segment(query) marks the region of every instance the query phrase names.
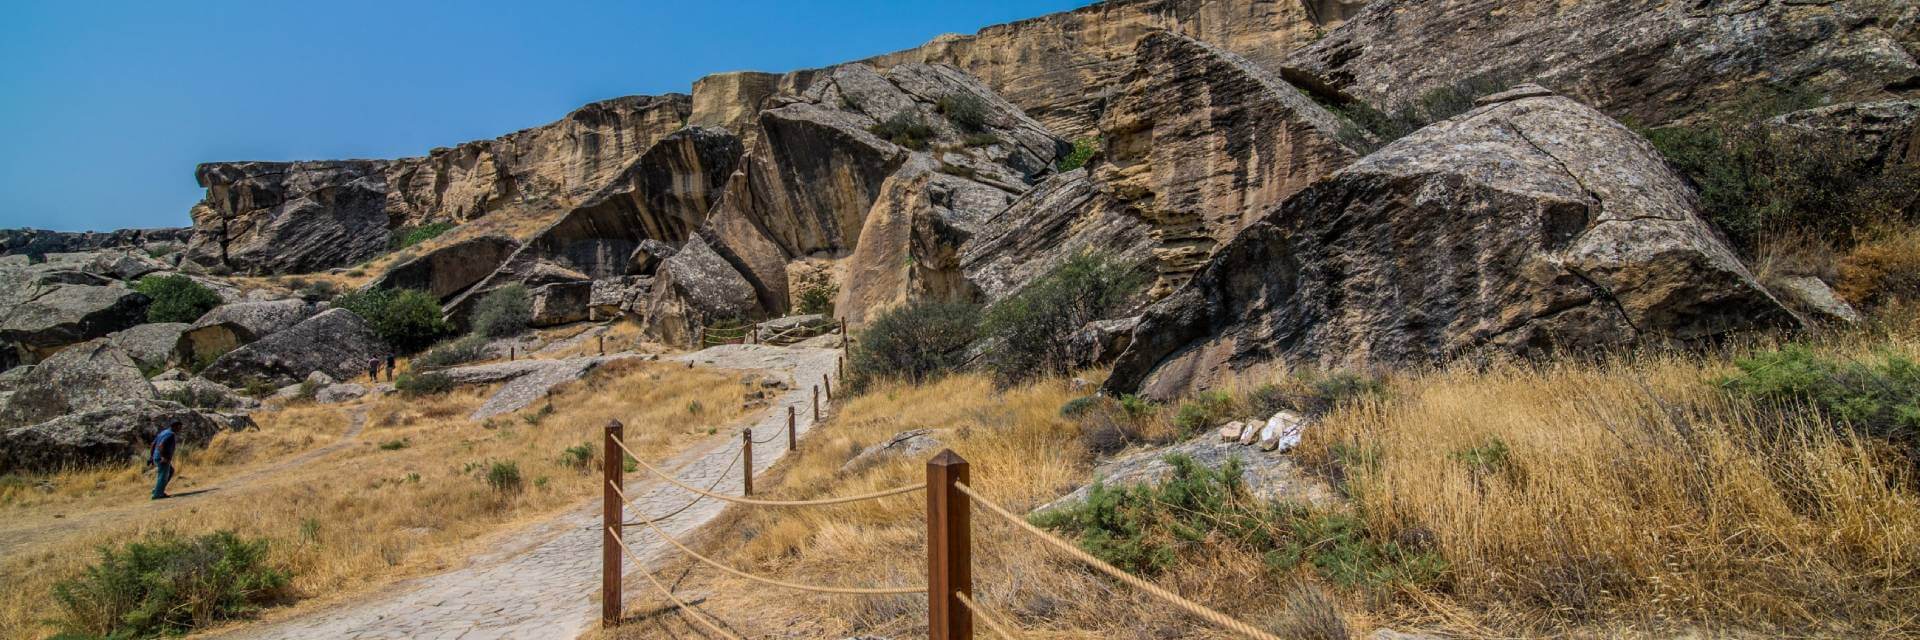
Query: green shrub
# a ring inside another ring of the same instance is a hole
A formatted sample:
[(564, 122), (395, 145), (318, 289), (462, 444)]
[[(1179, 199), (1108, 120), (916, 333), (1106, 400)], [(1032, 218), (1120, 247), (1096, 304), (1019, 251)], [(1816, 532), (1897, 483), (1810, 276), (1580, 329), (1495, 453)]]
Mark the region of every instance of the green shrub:
[(1230, 418), (1234, 407), (1233, 401), (1227, 393), (1219, 391), (1199, 393), (1179, 406), (1174, 419), (1175, 426), (1183, 432), (1190, 433), (1209, 428), (1224, 422)]
[(448, 393), (456, 386), (455, 381), (450, 377), (444, 374), (432, 372), (426, 373), (404, 373), (399, 375), (394, 382), (395, 389), (406, 396), (415, 397)]
[(188, 539), (164, 530), (116, 549), (103, 546), (99, 562), (85, 569), (81, 576), (56, 583), (52, 595), (60, 610), (59, 626), (71, 637), (148, 637), (184, 633), (223, 620), (240, 617), (285, 598), (289, 582), (289, 573), (268, 563), (268, 542), (263, 539), (244, 539), (227, 530)]
[(583, 471), (587, 469), (593, 457), (593, 446), (589, 443), (583, 443), (563, 450), (561, 456), (561, 462), (567, 466)]
[(963, 144), (968, 147), (981, 147), (992, 146), (1003, 142), (1001, 138), (993, 134), (987, 133), (971, 133), (963, 136)]
[(1096, 396), (1085, 396), (1075, 398), (1063, 404), (1060, 410), (1060, 415), (1064, 417), (1079, 417), (1098, 407), (1100, 398)]
[(492, 337), (502, 337), (512, 335), (525, 329), (532, 318), (532, 301), (530, 293), (523, 284), (513, 283), (491, 291), (479, 300), (473, 313), (472, 329), (475, 334)]
[(486, 336), (475, 334), (439, 343), (412, 361), (412, 366), (421, 369), (431, 369), (444, 368), (486, 358), (486, 349), (490, 341)]
[(1740, 372), (1719, 382), (1731, 394), (1759, 401), (1810, 406), (1845, 427), (1871, 437), (1884, 439), (1900, 447), (1911, 462), (1920, 463), (1920, 366), (1905, 356), (1889, 353), (1861, 361), (1841, 361), (1821, 355), (1803, 345), (1794, 345), (1735, 361)]
[(868, 128), (870, 132), (895, 144), (914, 150), (925, 150), (928, 146), (928, 142), (935, 137), (935, 131), (916, 114), (910, 111), (903, 111)]
[(966, 349), (978, 336), (979, 307), (970, 304), (920, 302), (890, 309), (880, 314), (861, 331), (852, 351), (851, 363), (856, 375), (856, 385), (870, 379), (899, 379), (917, 383), (933, 379), (956, 369), (963, 364)]
[(936, 102), (936, 110), (947, 117), (952, 123), (965, 132), (980, 132), (985, 129), (989, 115), (986, 101), (975, 95), (964, 93), (956, 93), (943, 96)]
[(1343, 117), (1349, 125), (1336, 134), (1342, 142), (1364, 152), (1370, 152), (1433, 123), (1459, 115), (1472, 109), (1479, 98), (1508, 89), (1516, 83), (1511, 78), (1498, 75), (1477, 75), (1440, 87), (1428, 90), (1413, 100), (1399, 106), (1390, 113), (1358, 100), (1342, 104), (1330, 105), (1331, 110)]
[(427, 292), (413, 289), (368, 289), (343, 294), (334, 300), (335, 306), (348, 309), (365, 319), (379, 336), (392, 347), (409, 353), (417, 351), (431, 344), (437, 339), (453, 332), (453, 326), (445, 321), (438, 300)]
[(393, 231), (390, 236), (389, 251), (396, 251), (409, 248), (439, 236), (456, 227), (455, 223), (445, 222), (434, 222), (423, 225), (399, 228)]
[(523, 487), (522, 477), (516, 463), (511, 461), (494, 461), (489, 468), (486, 477), (486, 481), (489, 487), (496, 492), (504, 494), (511, 494), (520, 492)]
[(192, 323), (209, 310), (222, 304), (221, 298), (209, 288), (184, 275), (145, 276), (134, 283), (135, 290), (149, 297), (151, 301), (147, 309), (147, 321), (151, 323)]
[(834, 300), (839, 292), (839, 287), (827, 272), (820, 272), (809, 275), (801, 276), (798, 281), (797, 311), (801, 314), (818, 314), (831, 317), (835, 310)]
[(317, 300), (330, 300), (338, 295), (339, 289), (333, 282), (325, 280), (318, 280), (299, 288), (300, 295), (305, 298)]
[(1134, 394), (1124, 394), (1119, 398), (1119, 403), (1125, 413), (1131, 418), (1140, 418), (1152, 413), (1155, 409), (1155, 404), (1150, 400)]
[(1137, 265), (1124, 263), (1104, 254), (1080, 253), (991, 308), (986, 316), (983, 332), (997, 341), (988, 358), (988, 365), (1001, 383), (1009, 385), (1037, 377), (1068, 374), (1075, 365), (1071, 336), (1089, 323), (1125, 309), (1146, 282), (1145, 272)]
[(381, 442), (378, 446), (380, 450), (391, 451), (404, 449), (410, 446), (410, 440), (405, 438)]
[(1067, 154), (1057, 159), (1056, 166), (1060, 172), (1072, 171), (1083, 166), (1091, 159), (1095, 152), (1099, 147), (1098, 138), (1077, 138), (1073, 143), (1072, 150)]

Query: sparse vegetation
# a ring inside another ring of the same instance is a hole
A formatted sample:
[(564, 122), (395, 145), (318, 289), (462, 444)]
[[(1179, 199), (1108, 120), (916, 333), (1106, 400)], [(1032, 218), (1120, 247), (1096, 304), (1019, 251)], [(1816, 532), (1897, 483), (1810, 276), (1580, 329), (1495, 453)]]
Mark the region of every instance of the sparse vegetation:
[(893, 379), (921, 382), (933, 379), (953, 371), (964, 362), (964, 351), (978, 335), (980, 313), (978, 306), (962, 303), (913, 303), (883, 312), (861, 331), (851, 355), (850, 364), (857, 378), (852, 382), (857, 386), (874, 380)]
[(456, 224), (449, 222), (432, 222), (422, 225), (398, 228), (392, 232), (389, 247), (389, 251), (398, 251), (410, 248), (437, 237), (455, 228)]
[(243, 538), (228, 530), (188, 538), (163, 530), (117, 548), (101, 547), (99, 562), (87, 568), (80, 576), (57, 583), (51, 592), (60, 609), (59, 625), (70, 638), (146, 638), (187, 632), (223, 620), (244, 616), (285, 597), (290, 580), (288, 572), (269, 563), (267, 540)]
[(1233, 415), (1234, 404), (1230, 395), (1223, 391), (1199, 392), (1188, 400), (1180, 404), (1174, 418), (1174, 425), (1183, 433), (1194, 433), (1228, 421)]
[(479, 300), (473, 312), (472, 331), (475, 335), (491, 337), (506, 337), (525, 330), (532, 317), (532, 301), (530, 293), (523, 284), (513, 283), (491, 291)]
[(1846, 360), (1825, 356), (1804, 345), (1790, 345), (1778, 350), (1765, 352), (1734, 361), (1739, 371), (1720, 384), (1733, 394), (1765, 402), (1789, 415), (1801, 406), (1810, 406), (1820, 411), (1831, 424), (1897, 446), (1912, 463), (1920, 466), (1920, 365), (1906, 355), (1888, 352)]
[(1130, 304), (1147, 280), (1139, 265), (1125, 263), (1102, 253), (1079, 253), (988, 310), (982, 332), (996, 341), (986, 363), (1006, 385), (1038, 377), (1067, 374), (1076, 364), (1072, 336), (1093, 321), (1104, 318)]
[(222, 303), (221, 298), (209, 288), (184, 275), (145, 276), (134, 283), (134, 289), (152, 299), (147, 309), (147, 321), (151, 323), (190, 323)]
[(372, 289), (345, 293), (334, 300), (335, 306), (352, 311), (367, 321), (381, 338), (391, 346), (405, 352), (417, 351), (431, 344), (437, 339), (453, 332), (453, 326), (443, 319), (441, 307), (437, 299), (424, 291), (412, 289)]
[(481, 360), (487, 358), (487, 350), (490, 340), (482, 335), (475, 334), (438, 343), (423, 354), (413, 359), (410, 366), (417, 370), (438, 369)]
[(870, 127), (868, 131), (899, 146), (915, 150), (924, 150), (928, 148), (929, 143), (935, 136), (934, 130), (921, 119), (919, 115), (909, 111), (902, 111)]
[(453, 390), (456, 385), (454, 380), (445, 374), (434, 372), (410, 372), (399, 374), (394, 383), (395, 389), (404, 395), (413, 397), (445, 394)]
[(1836, 292), (1849, 302), (1870, 311), (1906, 303), (1920, 302), (1920, 228), (1907, 227), (1874, 231), (1838, 261)]
[(989, 115), (987, 102), (976, 95), (964, 93), (956, 93), (943, 96), (936, 102), (936, 110), (964, 132), (980, 132), (985, 130)]
[(1079, 138), (1073, 142), (1071, 151), (1057, 160), (1056, 167), (1060, 172), (1068, 172), (1083, 167), (1092, 157), (1099, 148), (1099, 140), (1095, 138)]
[(823, 270), (809, 274), (803, 275), (797, 281), (796, 310), (801, 314), (817, 314), (832, 317), (835, 311), (834, 302), (841, 288), (835, 283), (830, 273)]
[(519, 493), (523, 488), (523, 482), (517, 463), (510, 461), (494, 461), (488, 466), (485, 479), (489, 487), (498, 494), (512, 494)]
[(1430, 124), (1462, 114), (1472, 109), (1479, 98), (1508, 89), (1517, 83), (1510, 77), (1494, 75), (1476, 75), (1448, 85), (1428, 90), (1415, 99), (1394, 109), (1390, 113), (1358, 100), (1342, 104), (1329, 104), (1330, 108), (1343, 117), (1348, 126), (1337, 134), (1341, 141), (1364, 152), (1369, 152), (1408, 135)]

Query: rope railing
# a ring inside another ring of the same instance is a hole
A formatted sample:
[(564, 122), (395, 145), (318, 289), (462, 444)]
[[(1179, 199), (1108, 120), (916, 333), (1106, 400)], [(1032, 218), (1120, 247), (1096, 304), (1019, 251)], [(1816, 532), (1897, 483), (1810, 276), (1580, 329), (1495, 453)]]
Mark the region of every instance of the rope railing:
[[(693, 500), (678, 508), (664, 515), (650, 518), (648, 522), (661, 522), (675, 517), (689, 509), (707, 498), (701, 495), (696, 495)], [(717, 475), (713, 483), (707, 489), (712, 490), (728, 477), (727, 475), (741, 459), (744, 451), (737, 451), (727, 468)], [(645, 523), (638, 521), (621, 522), (622, 526), (631, 526)]]
[[(674, 538), (649, 520), (639, 521), (649, 528), (659, 537), (684, 553), (705, 564), (729, 574), (754, 582), (796, 590), (821, 593), (861, 595), (896, 595), (925, 593), (927, 589), (923, 587), (860, 588), (811, 585), (790, 582), (759, 576), (733, 568), (699, 553)], [(620, 496), (623, 502), (636, 507), (620, 488), (609, 483), (612, 490)]]
[(638, 466), (680, 488), (703, 496), (737, 504), (778, 507), (824, 506), (876, 499), (923, 490), (927, 487), (924, 483), (893, 488), (864, 494), (834, 498), (790, 501), (762, 500), (726, 495), (704, 490), (685, 483), (665, 472), (641, 460), (622, 441), (613, 440), (616, 445), (634, 459)]
[(1223, 628), (1260, 640), (1281, 640), (1276, 636), (1258, 629), (1251, 625), (1194, 602), (1144, 579), (1112, 566), (1071, 544), (1049, 534), (974, 491), (965, 482), (954, 482), (953, 486), (969, 498), (1010, 523), (1061, 551), (1113, 578), (1163, 600), (1193, 615)]
[[(690, 618), (715, 634), (730, 640), (743, 640), (741, 637), (728, 631), (677, 597), (649, 571), (642, 567), (641, 574), (667, 599)], [(637, 551), (630, 546), (613, 527), (606, 527), (605, 532), (623, 548), (627, 551), (630, 557), (640, 557)]]
[(1010, 626), (999, 620), (962, 591), (954, 591), (953, 596), (975, 616), (981, 620), (1000, 640), (1016, 640), (1022, 636), (1010, 630)]

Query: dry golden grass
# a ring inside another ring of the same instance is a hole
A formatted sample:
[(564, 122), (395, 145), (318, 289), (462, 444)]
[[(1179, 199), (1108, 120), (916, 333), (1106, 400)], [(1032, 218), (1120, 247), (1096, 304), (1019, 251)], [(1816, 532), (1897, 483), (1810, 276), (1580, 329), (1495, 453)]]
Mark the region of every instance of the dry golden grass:
[[(105, 521), (100, 528), (0, 561), (0, 574), (12, 578), (0, 601), (0, 637), (43, 637), (54, 630), (36, 623), (57, 614), (48, 592), (55, 582), (74, 576), (95, 558), (94, 548), (164, 528), (191, 535), (225, 528), (273, 540), (272, 559), (293, 570), (295, 589), (308, 600), (275, 616), (375, 588), (407, 576), (458, 566), (478, 544), (523, 522), (540, 519), (596, 494), (599, 445), (605, 422), (616, 417), (628, 424), (628, 443), (643, 455), (663, 457), (741, 418), (743, 389), (735, 374), (628, 361), (609, 365), (555, 393), (550, 414), (541, 405), (479, 425), (465, 417), (487, 397), (483, 389), (466, 389), (428, 399), (391, 396), (351, 408), (302, 407), (259, 416), (261, 431), (221, 435), (208, 449), (183, 452), (181, 474), (188, 477), (270, 461), (298, 448), (291, 443), (326, 440), (324, 432), (297, 425), (322, 411), (367, 410), (369, 423), (354, 445), (282, 473), (268, 473), (245, 486), (224, 486), (210, 494), (152, 505), (180, 510), (139, 512)], [(75, 509), (142, 500), (146, 481), (130, 470), (81, 472), (55, 478), (57, 484), (104, 482), (92, 497), (75, 498)], [(514, 464), (523, 483), (518, 491), (496, 491), (485, 478), (495, 461)], [(585, 459), (567, 460), (564, 450), (586, 443), (593, 452)]]
[[(1729, 398), (1714, 384), (1751, 345), (1716, 354), (1639, 353), (1592, 363), (1504, 363), (1397, 374), (1382, 397), (1344, 405), (1324, 417), (1297, 454), (1341, 486), (1370, 535), (1429, 549), (1447, 562), (1440, 580), (1416, 586), (1339, 587), (1305, 566), (1269, 570), (1260, 553), (1214, 537), (1182, 554), (1182, 565), (1154, 579), (1195, 600), (1290, 637), (1341, 637), (1387, 627), (1432, 630), (1468, 637), (1663, 637), (1671, 634), (1743, 637), (1920, 637), (1920, 499), (1912, 469), (1874, 443), (1847, 437), (1804, 409), (1762, 408)], [(861, 448), (908, 429), (930, 427), (971, 463), (975, 486), (1018, 513), (1058, 496), (1089, 477), (1088, 427), (1059, 416), (1059, 406), (1074, 396), (1060, 380), (998, 394), (978, 376), (959, 376), (918, 388), (885, 385), (853, 400), (760, 485), (780, 499), (844, 495), (921, 481), (924, 455), (842, 474), (838, 468)], [(804, 583), (862, 586), (924, 583), (924, 498), (917, 495), (825, 509), (734, 510), (704, 538), (702, 548), (740, 569)], [(1098, 577), (975, 508), (975, 588), (981, 602), (1038, 638), (1229, 638), (1123, 585)], [(923, 634), (924, 596), (871, 597), (796, 593), (741, 581), (683, 560), (663, 570), (699, 608), (747, 637)], [(1885, 349), (1920, 356), (1911, 322), (1816, 339), (1818, 350), (1844, 357)], [(641, 582), (643, 617), (606, 636), (648, 638), (691, 629)], [(1498, 441), (1506, 447), (1503, 464), (1475, 468), (1465, 457)], [(1146, 420), (1145, 433), (1164, 426), (1169, 408)]]
[(1840, 260), (1836, 292), (1853, 304), (1869, 309), (1891, 304), (1920, 302), (1920, 230), (1911, 226), (1872, 232)]

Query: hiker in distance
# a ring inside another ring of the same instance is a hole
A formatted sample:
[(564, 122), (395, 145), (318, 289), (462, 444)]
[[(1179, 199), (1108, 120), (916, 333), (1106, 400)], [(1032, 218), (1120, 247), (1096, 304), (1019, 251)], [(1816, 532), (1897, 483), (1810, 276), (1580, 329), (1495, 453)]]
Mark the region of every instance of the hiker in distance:
[(167, 424), (154, 439), (148, 459), (148, 465), (156, 468), (156, 482), (151, 497), (152, 501), (171, 497), (165, 490), (173, 475), (174, 470), (172, 463), (177, 443), (176, 429), (181, 425), (177, 420)]
[(379, 382), (379, 374), (381, 359), (377, 356), (369, 358), (367, 362), (367, 367), (370, 384)]
[(393, 382), (394, 378), (396, 362), (396, 356), (391, 351), (386, 355), (385, 362), (385, 368), (386, 378), (388, 382)]

